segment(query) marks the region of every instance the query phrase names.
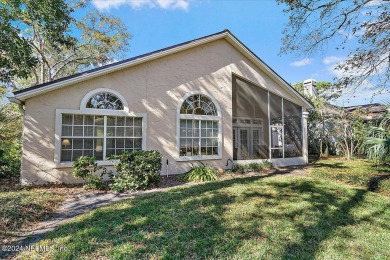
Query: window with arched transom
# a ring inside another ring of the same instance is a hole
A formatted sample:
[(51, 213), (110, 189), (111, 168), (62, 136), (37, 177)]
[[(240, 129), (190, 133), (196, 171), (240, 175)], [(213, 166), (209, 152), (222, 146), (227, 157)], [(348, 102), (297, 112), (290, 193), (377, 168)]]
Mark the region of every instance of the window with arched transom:
[(212, 159), (220, 158), (221, 152), (221, 121), (220, 110), (217, 103), (209, 96), (201, 93), (189, 95), (180, 105), (178, 120), (179, 135), (178, 146), (179, 159), (185, 160)]
[(103, 88), (99, 88), (91, 91), (85, 95), (80, 104), (80, 110), (60, 109), (57, 110), (57, 118), (58, 126), (56, 132), (59, 137), (56, 146), (57, 154), (55, 155), (56, 161), (59, 165), (69, 165), (78, 158), (82, 156), (94, 156), (97, 160), (108, 162), (125, 151), (140, 150), (145, 148), (145, 114), (141, 113), (129, 113), (128, 105), (124, 97), (118, 92), (114, 90)]
[(112, 93), (106, 92), (101, 92), (93, 95), (88, 101), (86, 105), (86, 108), (102, 109), (119, 110), (124, 110), (124, 106), (122, 100), (116, 95)]

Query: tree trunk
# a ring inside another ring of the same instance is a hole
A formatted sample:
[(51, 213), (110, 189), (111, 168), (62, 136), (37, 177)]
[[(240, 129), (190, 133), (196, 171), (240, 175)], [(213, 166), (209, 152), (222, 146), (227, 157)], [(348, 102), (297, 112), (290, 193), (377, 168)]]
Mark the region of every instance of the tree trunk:
[(325, 145), (325, 150), (324, 154), (325, 158), (328, 158), (329, 156), (329, 151), (328, 142), (326, 142)]
[(350, 149), (350, 153), (351, 157), (353, 157), (354, 149), (353, 143), (353, 139), (351, 137), (351, 141), (349, 142), (351, 142)]

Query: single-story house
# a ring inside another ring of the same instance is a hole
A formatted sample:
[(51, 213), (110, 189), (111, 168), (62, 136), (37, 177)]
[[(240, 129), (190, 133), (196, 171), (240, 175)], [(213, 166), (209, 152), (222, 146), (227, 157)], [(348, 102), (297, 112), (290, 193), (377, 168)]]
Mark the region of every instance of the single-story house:
[(24, 110), (23, 147), (21, 173), (21, 181), (23, 185), (42, 184), (51, 182), (70, 183), (79, 182), (71, 174), (73, 161), (83, 155), (94, 155), (101, 165), (113, 166), (113, 161), (109, 158), (126, 150), (159, 150), (163, 156), (162, 174), (181, 174), (200, 162), (224, 169), (231, 167), (231, 160), (237, 163), (260, 162), (268, 159), (278, 166), (307, 164), (307, 110), (313, 106), (229, 31), (224, 31), (125, 60), (14, 92), (13, 101), (19, 103)]

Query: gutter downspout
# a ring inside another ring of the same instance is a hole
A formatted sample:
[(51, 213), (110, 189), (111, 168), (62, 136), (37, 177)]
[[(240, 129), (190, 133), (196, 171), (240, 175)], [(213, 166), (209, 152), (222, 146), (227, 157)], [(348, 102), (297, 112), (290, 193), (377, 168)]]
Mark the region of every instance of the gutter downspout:
[(22, 101), (14, 97), (7, 97), (9, 101), (18, 105), (20, 111), (24, 116), (25, 114), (25, 103)]

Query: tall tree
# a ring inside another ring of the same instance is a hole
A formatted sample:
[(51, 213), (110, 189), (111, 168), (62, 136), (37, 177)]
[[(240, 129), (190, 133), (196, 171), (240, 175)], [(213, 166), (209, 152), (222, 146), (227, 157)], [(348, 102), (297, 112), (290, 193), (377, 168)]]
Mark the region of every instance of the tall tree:
[(112, 16), (105, 15), (95, 10), (91, 10), (80, 20), (73, 19), (71, 26), (80, 36), (75, 39), (75, 43), (72, 47), (64, 46), (60, 46), (59, 51), (57, 46), (51, 42), (45, 40), (42, 36), (40, 27), (33, 24), (31, 29), (27, 32), (31, 40), (31, 44), (33, 47), (33, 53), (38, 62), (36, 67), (32, 69), (32, 72), (27, 80), (20, 80), (17, 85), (22, 88), (51, 81), (55, 79), (70, 75), (91, 68), (99, 66), (115, 61), (115, 59), (122, 58), (129, 45), (128, 41), (131, 37), (121, 20)]
[(362, 147), (367, 129), (368, 125), (365, 121), (365, 113), (360, 110), (349, 112), (342, 108), (338, 108), (334, 111), (337, 113), (332, 114), (331, 124), (332, 124), (331, 130), (329, 135), (334, 141), (339, 154), (344, 156), (348, 160), (352, 159), (355, 155)]
[(74, 43), (74, 38), (68, 34), (69, 27), (73, 19), (70, 14), (73, 12), (72, 8), (67, 5), (64, 0), (53, 0), (49, 1), (39, 0), (1, 0), (0, 5), (0, 82), (10, 82), (16, 78), (26, 78), (30, 74), (31, 69), (35, 67), (38, 61), (34, 53), (33, 47), (31, 39), (25, 33), (26, 30), (30, 30), (33, 25), (40, 28), (41, 38), (48, 42), (50, 42), (54, 45), (71, 47)]
[(285, 12), (289, 14), (289, 22), (284, 30), (283, 46), (280, 53), (288, 53), (293, 52), (306, 55), (327, 48), (329, 43), (338, 43), (338, 48), (345, 48), (347, 41), (353, 37), (357, 40), (357, 47), (351, 50), (346, 60), (338, 64), (335, 69), (342, 71), (342, 76), (336, 80), (337, 85), (341, 87), (350, 86), (355, 87), (370, 83), (376, 85), (379, 91), (388, 88), (390, 81), (390, 1), (386, 0), (356, 0), (352, 1), (336, 0), (276, 0), (280, 3), (286, 4)]
[[(364, 113), (358, 110), (352, 113), (349, 112), (342, 108), (331, 105), (329, 101), (335, 98), (339, 97), (339, 92), (335, 90), (333, 85), (329, 82), (318, 82), (316, 87), (318, 96), (305, 96), (313, 105), (315, 109), (311, 110), (309, 114), (308, 124), (309, 146), (309, 152), (317, 154), (321, 157), (328, 157), (330, 153), (337, 153), (345, 156), (349, 161), (354, 155), (362, 146), (367, 125), (364, 121)], [(294, 86), (300, 93), (304, 95), (303, 86), (302, 82), (294, 85)]]
[(321, 157), (328, 157), (331, 144), (334, 140), (331, 140), (330, 133), (332, 126), (332, 117), (329, 112), (335, 109), (329, 105), (329, 101), (334, 98), (337, 98), (338, 96), (334, 86), (329, 82), (317, 82), (316, 88), (317, 96), (306, 96), (303, 87), (303, 83), (298, 83), (293, 85), (296, 90), (306, 97), (313, 105), (315, 109), (311, 110), (309, 113), (308, 123), (309, 147), (309, 152), (317, 154)]
[[(73, 12), (84, 7), (85, 0), (67, 1), (67, 5), (63, 6), (63, 1), (20, 0), (8, 1), (1, 0), (0, 9), (1, 26), (9, 31), (1, 31), (0, 38), (0, 81), (8, 87), (24, 88), (50, 81), (82, 71), (86, 69), (106, 64), (122, 57), (128, 47), (131, 36), (122, 22), (117, 18), (100, 13), (95, 10), (90, 11), (82, 18), (72, 18)], [(16, 105), (8, 102), (4, 102), (3, 96), (7, 91), (6, 87), (0, 85), (0, 177), (16, 174), (20, 165), (20, 159), (22, 124), (22, 117)], [(54, 8), (58, 3), (59, 10), (67, 10), (67, 18), (55, 13)], [(30, 13), (43, 15), (44, 11), (48, 10), (47, 18), (41, 18), (30, 15)], [(45, 24), (53, 18), (58, 26)], [(44, 10), (46, 5), (50, 7), (50, 2), (55, 6)], [(57, 27), (58, 31), (51, 33), (47, 29), (56, 30)], [(9, 42), (5, 37), (8, 32)]]
[(22, 115), (18, 109), (17, 105), (12, 103), (3, 101), (5, 95), (7, 91), (4, 86), (0, 86), (0, 178), (5, 177), (11, 176), (19, 171), (20, 163), (20, 157), (22, 129)]

